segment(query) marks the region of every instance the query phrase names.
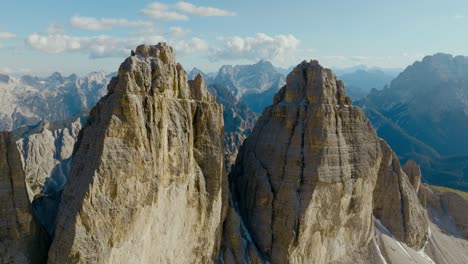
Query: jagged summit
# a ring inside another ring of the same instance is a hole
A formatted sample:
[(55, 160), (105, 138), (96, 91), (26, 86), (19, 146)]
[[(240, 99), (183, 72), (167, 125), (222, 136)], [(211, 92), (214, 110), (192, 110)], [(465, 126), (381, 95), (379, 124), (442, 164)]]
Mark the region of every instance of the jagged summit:
[(91, 112), (87, 126), (81, 130), (79, 139), (75, 146), (69, 177), (63, 193), (56, 223), (55, 236), (49, 252), (49, 263), (207, 263), (218, 256), (218, 242), (221, 238), (220, 224), (223, 219), (227, 196), (227, 181), (224, 169), (223, 126), (222, 109), (208, 93), (201, 75), (189, 84), (184, 69), (175, 60), (173, 49), (164, 42), (157, 45), (141, 45), (136, 48), (134, 56), (129, 56), (120, 66), (117, 77), (113, 78), (108, 87), (109, 93), (98, 102)]
[(336, 105), (351, 105), (351, 99), (345, 95), (345, 89), (342, 81), (336, 79), (336, 77), (333, 72), (329, 69), (322, 67), (317, 60), (312, 60), (308, 62), (304, 61), (296, 66), (286, 79), (286, 84), (274, 98), (274, 104), (281, 102), (290, 103), (304, 102), (311, 103), (322, 103)]
[(152, 57), (160, 59), (163, 63), (168, 64), (173, 63), (171, 64), (176, 64), (176, 59), (175, 54), (172, 48), (164, 42), (161, 42), (156, 45), (148, 45), (144, 44), (140, 45), (136, 48), (135, 53), (138, 56), (148, 57)]
[(197, 76), (198, 80), (191, 82), (194, 86), (188, 86), (187, 74), (181, 65), (176, 62), (176, 57), (172, 47), (163, 42), (156, 45), (140, 45), (135, 50), (135, 56), (128, 57), (121, 65), (118, 72), (118, 76), (112, 79), (108, 88), (110, 94), (116, 93), (137, 94), (145, 93), (152, 96), (159, 95), (182, 99), (206, 100), (213, 101), (212, 97), (208, 92), (202, 76)]

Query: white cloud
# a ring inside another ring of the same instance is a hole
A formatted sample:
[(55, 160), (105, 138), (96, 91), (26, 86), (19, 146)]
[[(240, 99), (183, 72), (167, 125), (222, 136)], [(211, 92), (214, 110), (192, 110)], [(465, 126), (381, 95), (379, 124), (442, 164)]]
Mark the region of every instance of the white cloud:
[(65, 51), (69, 51), (78, 50), (82, 48), (82, 43), (85, 38), (76, 37), (72, 37), (65, 35), (57, 34), (45, 35), (37, 33), (34, 33), (28, 36), (26, 40), (27, 44), (36, 49), (42, 51), (49, 53), (60, 53)]
[(3, 40), (16, 38), (16, 34), (9, 32), (0, 32), (0, 40)]
[(32, 72), (33, 71), (29, 68), (25, 68), (9, 67), (0, 67), (0, 73), (6, 74), (10, 74), (17, 75), (24, 74)]
[(124, 38), (120, 38), (103, 35), (84, 37), (72, 36), (61, 34), (48, 34), (34, 33), (27, 37), (26, 42), (31, 48), (48, 53), (56, 54), (70, 52), (78, 52), (88, 54), (90, 58), (119, 57), (124, 57), (130, 55), (130, 50), (143, 43), (148, 44), (155, 44), (162, 41), (165, 41), (172, 45), (178, 54), (186, 54), (196, 52), (204, 51), (208, 50), (208, 43), (202, 39), (194, 38), (187, 40), (167, 39), (161, 36), (156, 35), (140, 36), (135, 36)]
[(258, 33), (252, 37), (241, 37), (237, 36), (224, 38), (220, 39), (224, 41), (223, 47), (215, 50), (212, 55), (212, 59), (216, 61), (221, 60), (233, 60), (244, 59), (252, 61), (256, 61), (260, 59), (266, 59), (278, 64), (284, 64), (296, 60), (297, 55), (296, 53), (300, 41), (292, 35), (278, 35), (272, 36), (262, 33)]
[(465, 16), (460, 14), (455, 14), (453, 17), (453, 19), (457, 20), (461, 20), (465, 18)]
[(139, 27), (151, 27), (154, 25), (150, 22), (140, 20), (136, 21), (130, 21), (126, 19), (102, 18), (86, 17), (74, 15), (69, 21), (70, 25), (76, 28), (95, 31), (112, 29), (114, 27), (126, 27), (130, 28)]
[(187, 2), (185, 2), (181, 1), (176, 4), (176, 8), (182, 11), (193, 15), (204, 16), (235, 16), (238, 15), (234, 12), (212, 7), (196, 6)]
[(169, 30), (170, 34), (175, 37), (181, 37), (185, 36), (191, 32), (191, 30), (190, 29), (186, 29), (179, 27), (171, 27)]
[(64, 29), (60, 24), (56, 23), (51, 23), (53, 24), (50, 24), (46, 31), (49, 34), (55, 34), (64, 33), (65, 30)]
[(203, 52), (208, 50), (209, 49), (209, 45), (205, 40), (198, 38), (195, 37), (189, 40), (178, 40), (168, 41), (169, 44), (173, 46), (173, 47), (177, 53), (182, 55), (199, 52)]
[(163, 20), (168, 21), (182, 20), (186, 20), (190, 19), (186, 15), (173, 11), (169, 10), (169, 6), (168, 5), (157, 2), (153, 2), (148, 5), (143, 9), (139, 12), (145, 16), (150, 18)]
[(374, 67), (397, 68), (404, 67), (412, 63), (417, 60), (419, 60), (425, 55), (421, 54), (404, 52), (403, 53), (394, 55), (380, 56), (363, 56), (357, 55), (353, 56), (331, 55), (318, 56), (317, 58), (323, 66), (330, 67), (346, 68), (351, 67), (358, 65), (366, 65), (370, 67)]

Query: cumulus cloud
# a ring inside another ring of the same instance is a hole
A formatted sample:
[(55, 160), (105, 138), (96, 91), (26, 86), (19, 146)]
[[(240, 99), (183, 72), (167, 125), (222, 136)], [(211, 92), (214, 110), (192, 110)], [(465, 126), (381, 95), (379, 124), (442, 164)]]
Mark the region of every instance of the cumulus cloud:
[(269, 60), (279, 64), (283, 64), (295, 58), (298, 46), (300, 41), (292, 35), (280, 35), (270, 36), (263, 33), (259, 33), (252, 37), (239, 37), (239, 36), (220, 38), (224, 42), (222, 47), (214, 50), (212, 56), (211, 56), (213, 60), (233, 60), (244, 59), (254, 61), (261, 59)]
[(412, 53), (402, 52), (404, 53), (384, 56), (368, 56), (356, 55), (352, 56), (332, 55), (323, 55), (317, 57), (321, 64), (327, 67), (332, 67), (345, 68), (352, 67), (358, 65), (366, 65), (372, 67), (400, 68), (410, 64), (417, 60), (419, 60), (424, 57), (424, 54)]
[(163, 20), (168, 21), (184, 20), (188, 20), (189, 19), (186, 15), (173, 11), (170, 10), (168, 5), (157, 2), (153, 2), (148, 5), (143, 9), (139, 12), (143, 15), (150, 18)]
[(75, 15), (69, 21), (70, 25), (76, 28), (87, 30), (96, 31), (103, 30), (107, 30), (111, 29), (115, 27), (126, 27), (130, 28), (141, 27), (151, 27), (153, 24), (150, 22), (138, 20), (139, 21), (130, 21), (126, 19), (102, 18), (86, 17)]
[(78, 52), (88, 54), (90, 58), (119, 57), (124, 57), (130, 55), (130, 50), (143, 43), (150, 44), (155, 44), (161, 41), (165, 41), (172, 45), (179, 54), (184, 54), (201, 51), (206, 51), (208, 48), (208, 43), (202, 39), (194, 38), (187, 40), (165, 39), (164, 37), (156, 35), (148, 36), (136, 36), (124, 38), (120, 38), (104, 35), (86, 37), (76, 36), (72, 36), (61, 34), (49, 34), (33, 33), (27, 37), (26, 41), (27, 45), (34, 49), (44, 52), (55, 54), (69, 52)]
[(209, 45), (205, 40), (198, 38), (195, 37), (189, 40), (177, 40), (169, 41), (169, 44), (173, 46), (177, 53), (183, 55), (193, 53), (206, 51), (209, 49)]
[(50, 24), (46, 30), (47, 33), (50, 34), (55, 34), (64, 33), (65, 30), (64, 29), (60, 24), (56, 23), (51, 23), (53, 24)]
[(0, 32), (0, 40), (4, 40), (16, 38), (16, 34), (9, 32)]
[(176, 8), (182, 11), (193, 15), (202, 16), (235, 16), (238, 15), (234, 12), (212, 7), (196, 6), (190, 3), (181, 1), (176, 4)]
[(182, 37), (190, 33), (191, 31), (190, 29), (186, 29), (179, 27), (171, 27), (169, 30), (170, 34), (175, 37)]

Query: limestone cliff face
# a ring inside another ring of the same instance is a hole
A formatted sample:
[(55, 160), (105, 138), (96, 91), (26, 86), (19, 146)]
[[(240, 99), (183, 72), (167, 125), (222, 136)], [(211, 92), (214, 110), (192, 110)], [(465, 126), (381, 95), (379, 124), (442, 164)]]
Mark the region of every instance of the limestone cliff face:
[(33, 218), (31, 207), (28, 199), (25, 182), (25, 177), (22, 168), (21, 159), (11, 132), (2, 132), (0, 135), (0, 263), (43, 263), (46, 250), (44, 251), (45, 246), (41, 240), (41, 233)]
[(410, 182), (414, 189), (416, 193), (418, 193), (421, 182), (421, 176), (422, 178), (420, 166), (414, 161), (412, 160), (408, 160), (405, 165), (402, 166), (403, 171), (406, 173), (410, 181)]
[(361, 110), (351, 105), (351, 100), (345, 96), (343, 85), (329, 69), (324, 69), (315, 60), (299, 64), (287, 78), (287, 84), (276, 94), (273, 105), (267, 108), (258, 121), (252, 133), (243, 144), (230, 177), (235, 198), (241, 216), (254, 244), (264, 258), (272, 263), (329, 263), (343, 257), (357, 249), (367, 246), (373, 235), (372, 204), (372, 194), (376, 181), (381, 159), (379, 139)]
[(223, 130), (222, 109), (209, 94), (200, 80), (188, 84), (186, 74), (181, 65), (176, 63), (173, 49), (162, 43), (155, 46), (140, 45), (135, 51), (136, 55), (128, 58), (122, 63), (117, 77), (112, 80), (108, 87), (109, 92), (91, 112), (88, 124), (81, 132), (75, 149), (69, 178), (63, 194), (58, 216), (54, 240), (49, 252), (49, 263), (209, 263), (218, 257), (221, 238), (222, 224), (227, 207), (227, 179), (224, 172), (223, 151)]
[(24, 126), (14, 131), (18, 148), (21, 154), (21, 159), (25, 173), (25, 178), (29, 199), (32, 203), (33, 212), (36, 217), (37, 222), (46, 230), (49, 236), (53, 236), (55, 225), (55, 219), (60, 201), (61, 194), (69, 174), (72, 152), (80, 130), (87, 120), (87, 115), (84, 113), (67, 120), (50, 122), (48, 121), (42, 121), (35, 125), (31, 126)]
[[(396, 156), (384, 140), (380, 140), (383, 157), (376, 186), (374, 190), (374, 216), (379, 219), (382, 223), (396, 238), (417, 249), (421, 248), (427, 240), (428, 236), (428, 222), (425, 210), (419, 201), (417, 193), (414, 187), (419, 187), (419, 181), (411, 183), (409, 178), (402, 168)], [(407, 171), (416, 174), (416, 168), (410, 169), (411, 164), (406, 166)]]
[(34, 126), (21, 128), (14, 132), (19, 138), (16, 143), (20, 151), (24, 170), (29, 199), (31, 202), (37, 194), (51, 193), (64, 187), (69, 170), (69, 163), (78, 134), (87, 119), (84, 115), (69, 120), (58, 122), (41, 122)]

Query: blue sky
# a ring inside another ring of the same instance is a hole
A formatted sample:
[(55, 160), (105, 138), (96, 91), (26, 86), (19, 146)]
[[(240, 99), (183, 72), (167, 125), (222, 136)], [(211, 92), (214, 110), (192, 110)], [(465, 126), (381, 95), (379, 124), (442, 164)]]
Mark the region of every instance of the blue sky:
[(267, 0), (247, 1), (243, 0), (229, 1), (212, 0), (198, 1), (133, 1), (45, 0), (39, 1), (12, 0), (3, 2), (0, 20), (0, 72), (21, 74), (26, 73), (46, 75), (54, 71), (83, 74), (96, 70), (115, 71), (121, 62), (138, 43), (154, 44), (165, 40), (175, 47), (178, 59), (188, 71), (195, 66), (207, 71), (216, 71), (222, 64), (243, 64), (265, 59), (272, 61), (275, 65), (285, 67), (294, 65), (305, 59), (317, 59), (326, 67), (348, 67), (360, 64), (383, 67), (404, 67), (426, 55), (442, 52), (458, 55), (468, 55), (468, 1), (458, 0), (439, 1), (433, 0), (416, 1), (346, 0), (317, 1), (313, 0), (287, 1)]

